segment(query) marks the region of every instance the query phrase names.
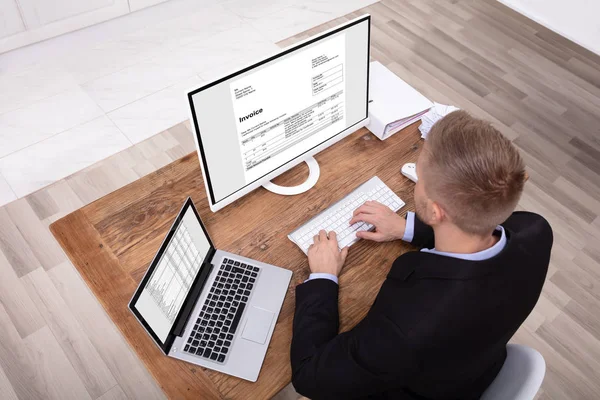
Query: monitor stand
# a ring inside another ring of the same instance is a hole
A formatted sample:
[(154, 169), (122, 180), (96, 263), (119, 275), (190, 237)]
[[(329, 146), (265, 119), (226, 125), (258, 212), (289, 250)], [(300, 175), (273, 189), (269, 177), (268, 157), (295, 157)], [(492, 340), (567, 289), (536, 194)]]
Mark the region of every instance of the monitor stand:
[(315, 157), (311, 157), (305, 160), (305, 161), (309, 168), (309, 175), (307, 180), (303, 183), (297, 186), (290, 187), (286, 187), (275, 184), (271, 182), (266, 183), (262, 186), (266, 189), (274, 193), (282, 195), (295, 195), (303, 193), (307, 191), (313, 187), (319, 179), (320, 173), (320, 169)]

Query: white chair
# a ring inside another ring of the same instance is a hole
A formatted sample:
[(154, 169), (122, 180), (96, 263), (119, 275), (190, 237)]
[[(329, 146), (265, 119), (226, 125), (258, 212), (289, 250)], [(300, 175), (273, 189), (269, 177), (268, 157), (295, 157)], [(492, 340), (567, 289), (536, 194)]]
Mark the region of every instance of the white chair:
[(481, 400), (533, 400), (539, 389), (545, 376), (546, 366), (543, 356), (536, 350), (526, 346), (517, 344), (507, 344), (507, 357), (503, 366), (498, 375), (481, 397)]

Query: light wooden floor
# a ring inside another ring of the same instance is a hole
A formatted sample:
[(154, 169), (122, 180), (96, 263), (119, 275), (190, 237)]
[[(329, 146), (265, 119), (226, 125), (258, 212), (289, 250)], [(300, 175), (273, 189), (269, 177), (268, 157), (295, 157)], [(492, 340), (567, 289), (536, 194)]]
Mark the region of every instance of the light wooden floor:
[[(549, 276), (538, 305), (513, 340), (539, 349), (547, 361), (547, 373), (539, 399), (595, 399), (600, 397), (600, 58), (491, 0), (385, 0), (361, 11), (373, 14), (372, 55), (432, 100), (456, 105), (491, 121), (522, 150), (531, 176), (519, 207), (541, 213), (550, 221), (556, 234)], [(195, 150), (188, 123), (175, 127), (68, 178), (0, 209), (0, 399), (145, 399), (165, 397), (118, 332), (49, 233), (48, 225), (66, 214)], [(357, 12), (284, 42), (283, 46), (363, 13)], [(294, 399), (298, 397), (290, 386), (277, 399)]]

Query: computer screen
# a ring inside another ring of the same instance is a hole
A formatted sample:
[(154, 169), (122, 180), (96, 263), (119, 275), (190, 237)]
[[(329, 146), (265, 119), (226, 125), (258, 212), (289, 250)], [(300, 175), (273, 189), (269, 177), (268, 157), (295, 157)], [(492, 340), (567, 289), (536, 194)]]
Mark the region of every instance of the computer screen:
[(187, 206), (184, 211), (183, 215), (174, 233), (149, 270), (149, 276), (138, 290), (140, 296), (131, 304), (145, 321), (149, 328), (158, 338), (161, 342), (165, 343), (188, 294), (203, 264), (204, 259), (211, 248), (211, 244), (191, 206)]
[(193, 91), (188, 94), (209, 197), (212, 205), (222, 201), (314, 148), (323, 144), (367, 118), (368, 113), (369, 18), (368, 16), (300, 44), (259, 63)]

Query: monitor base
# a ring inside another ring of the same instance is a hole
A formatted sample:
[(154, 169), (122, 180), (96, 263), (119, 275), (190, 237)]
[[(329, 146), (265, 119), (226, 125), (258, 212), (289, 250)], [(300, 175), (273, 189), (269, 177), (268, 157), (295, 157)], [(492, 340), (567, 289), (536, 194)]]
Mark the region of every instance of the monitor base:
[(282, 195), (295, 195), (303, 193), (307, 191), (313, 187), (317, 182), (319, 178), (320, 174), (320, 169), (315, 157), (311, 157), (305, 160), (305, 161), (309, 168), (309, 175), (307, 180), (303, 183), (297, 186), (290, 187), (286, 187), (275, 184), (271, 182), (266, 183), (262, 186), (266, 189), (274, 193)]

